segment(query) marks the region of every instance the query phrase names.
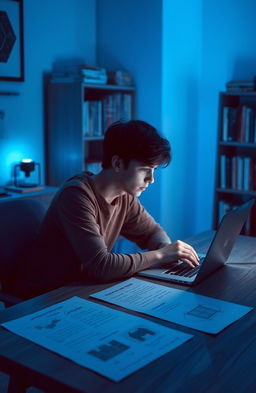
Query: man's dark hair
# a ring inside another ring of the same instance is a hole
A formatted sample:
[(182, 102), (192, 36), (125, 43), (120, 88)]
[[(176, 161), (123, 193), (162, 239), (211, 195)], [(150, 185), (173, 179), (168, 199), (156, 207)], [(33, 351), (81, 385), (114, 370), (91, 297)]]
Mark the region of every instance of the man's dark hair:
[(110, 125), (105, 134), (103, 145), (103, 156), (102, 167), (106, 169), (111, 167), (111, 161), (113, 156), (116, 155), (123, 159), (125, 167), (127, 168), (131, 160), (135, 160), (149, 166), (160, 165), (165, 167), (171, 162), (171, 149), (168, 140), (162, 138), (154, 127), (143, 121), (137, 120), (132, 120), (127, 122), (117, 122)]

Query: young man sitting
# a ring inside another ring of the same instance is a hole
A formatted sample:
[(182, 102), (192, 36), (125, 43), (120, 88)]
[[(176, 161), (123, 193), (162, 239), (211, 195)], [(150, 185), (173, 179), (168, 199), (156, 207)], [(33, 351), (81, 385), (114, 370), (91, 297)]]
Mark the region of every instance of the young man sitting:
[[(29, 283), (26, 287), (19, 289), (24, 297), (30, 297), (49, 290), (84, 278), (94, 282), (104, 282), (127, 278), (139, 271), (160, 263), (170, 262), (181, 259), (194, 268), (198, 263), (198, 257), (194, 249), (189, 245), (181, 241), (172, 242), (166, 233), (142, 206), (137, 197), (141, 195), (154, 180), (154, 171), (159, 166), (167, 166), (171, 159), (169, 142), (158, 134), (155, 128), (144, 122), (138, 121), (119, 122), (110, 126), (106, 132), (103, 144), (103, 152), (102, 171), (98, 174), (83, 172), (66, 181), (54, 199), (43, 221), (36, 246), (31, 260), (18, 275), (19, 281)], [(131, 254), (113, 253), (111, 250), (120, 235), (134, 242), (142, 249), (147, 251)]]

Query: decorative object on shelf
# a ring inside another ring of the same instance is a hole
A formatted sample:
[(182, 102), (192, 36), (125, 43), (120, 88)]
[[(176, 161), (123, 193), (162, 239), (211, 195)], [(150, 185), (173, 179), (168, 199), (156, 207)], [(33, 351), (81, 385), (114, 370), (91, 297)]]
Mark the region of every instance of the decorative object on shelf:
[[(40, 164), (35, 162), (31, 159), (23, 159), (20, 163), (15, 165), (14, 168), (14, 186), (6, 186), (5, 189), (11, 191), (23, 193), (26, 192), (36, 191), (44, 189), (44, 187), (40, 186), (41, 181)], [(36, 167), (37, 169), (37, 182), (35, 183), (29, 183), (27, 182), (23, 179), (22, 181), (18, 181), (18, 170), (25, 173), (25, 179), (29, 177), (30, 177), (31, 173), (35, 171)]]
[(108, 83), (111, 84), (122, 86), (132, 86), (133, 84), (133, 77), (131, 73), (127, 71), (123, 70), (118, 70), (116, 71), (108, 71)]
[(1, 33), (0, 38), (0, 80), (11, 81), (24, 81), (24, 64), (23, 29), (23, 0), (0, 0), (0, 29)]

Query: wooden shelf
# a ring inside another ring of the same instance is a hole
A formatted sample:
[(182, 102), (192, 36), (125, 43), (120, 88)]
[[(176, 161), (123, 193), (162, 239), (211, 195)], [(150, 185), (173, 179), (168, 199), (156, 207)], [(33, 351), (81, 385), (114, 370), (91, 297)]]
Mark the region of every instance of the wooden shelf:
[(228, 142), (220, 141), (219, 144), (220, 146), (229, 147), (235, 147), (254, 148), (255, 150), (256, 146), (256, 143), (250, 143), (234, 142)]
[(86, 141), (102, 141), (104, 138), (104, 136), (84, 136), (83, 140)]
[(255, 197), (256, 199), (256, 191), (250, 190), (252, 191), (237, 190), (233, 189), (229, 189), (225, 188), (226, 189), (221, 188), (217, 188), (216, 191), (216, 192), (220, 193), (233, 194), (244, 196), (248, 196)]
[(130, 92), (135, 91), (135, 87), (133, 86), (112, 85), (108, 84), (93, 84), (83, 83), (83, 86), (87, 89), (99, 90), (118, 91), (128, 91)]

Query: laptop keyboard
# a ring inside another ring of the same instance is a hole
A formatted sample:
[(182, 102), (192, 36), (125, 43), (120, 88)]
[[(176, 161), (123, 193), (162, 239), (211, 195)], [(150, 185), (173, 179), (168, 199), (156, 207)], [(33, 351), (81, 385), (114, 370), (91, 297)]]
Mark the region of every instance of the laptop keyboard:
[[(166, 274), (174, 275), (179, 276), (191, 277), (197, 274), (201, 266), (200, 265), (194, 268), (189, 267), (186, 263), (182, 263), (164, 272)], [(203, 259), (200, 259), (199, 263), (201, 264), (203, 261)]]

